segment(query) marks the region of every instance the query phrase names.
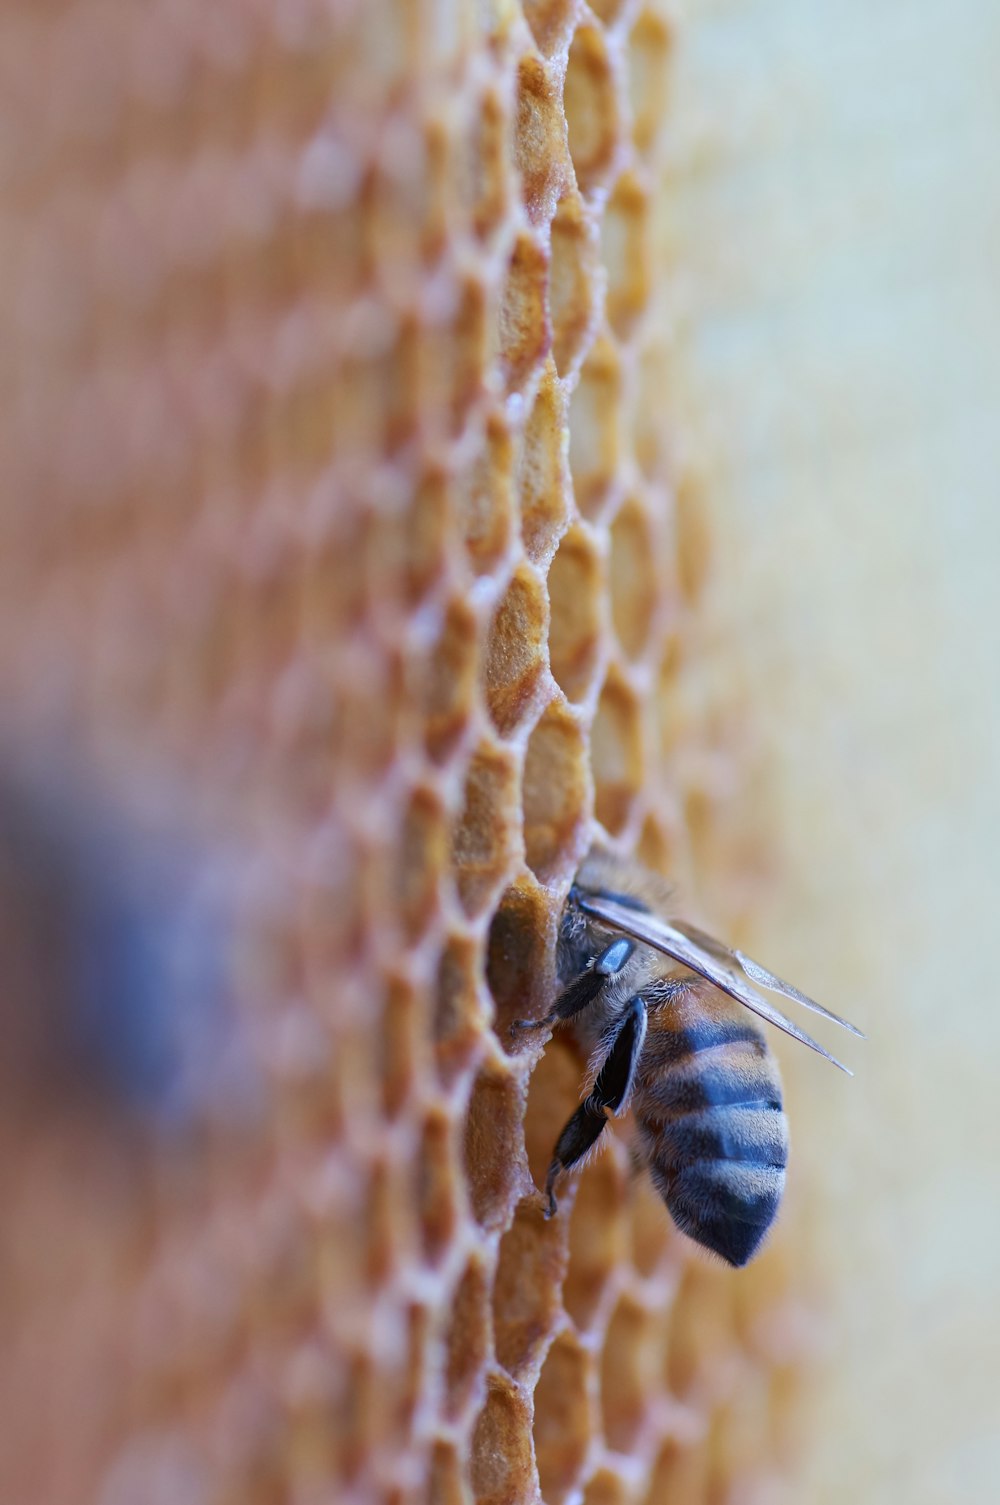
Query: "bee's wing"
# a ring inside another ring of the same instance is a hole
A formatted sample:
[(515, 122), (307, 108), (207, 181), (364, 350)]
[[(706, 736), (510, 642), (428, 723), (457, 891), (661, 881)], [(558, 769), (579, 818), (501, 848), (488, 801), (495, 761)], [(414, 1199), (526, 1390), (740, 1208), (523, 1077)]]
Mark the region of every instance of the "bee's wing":
[(700, 931), (620, 904), (610, 899), (577, 891), (576, 902), (582, 910), (612, 927), (682, 963), (770, 1023), (823, 1056), (848, 1075), (854, 1075), (847, 1067), (764, 998), (749, 979), (773, 986), (825, 1014), (824, 1010), (790, 989), (752, 962), (746, 967), (747, 960)]

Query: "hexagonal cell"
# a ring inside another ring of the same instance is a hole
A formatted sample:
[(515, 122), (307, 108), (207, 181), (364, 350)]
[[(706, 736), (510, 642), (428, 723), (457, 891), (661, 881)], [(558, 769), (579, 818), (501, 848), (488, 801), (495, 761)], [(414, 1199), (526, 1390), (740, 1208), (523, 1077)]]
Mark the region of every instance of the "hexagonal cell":
[(588, 0), (589, 7), (605, 26), (612, 27), (620, 17), (630, 0)]
[(426, 1038), (427, 1000), (408, 979), (390, 978), (385, 985), (385, 992), (378, 1035), (379, 1061), (383, 1109), (388, 1119), (394, 1119), (411, 1099), (424, 1065), (424, 1042)]
[(641, 713), (633, 692), (616, 674), (611, 673), (602, 689), (591, 734), (591, 757), (595, 787), (595, 814), (611, 835), (619, 834), (627, 823), (643, 780), (643, 759)]
[(539, 1376), (534, 1395), (534, 1436), (536, 1460), (542, 1496), (547, 1505), (559, 1505), (579, 1483), (588, 1454), (593, 1425), (588, 1396), (588, 1357), (574, 1336), (563, 1333), (552, 1344)]
[(481, 1226), (487, 1229), (501, 1228), (506, 1221), (524, 1179), (523, 1157), (516, 1148), (521, 1142), (525, 1088), (513, 1071), (494, 1062), (484, 1067), (473, 1086), (468, 1109), (465, 1134), (465, 1161), (469, 1194), (474, 1214)]
[(459, 1419), (476, 1395), (490, 1349), (490, 1303), (489, 1275), (480, 1255), (474, 1255), (469, 1262), (450, 1303), (450, 1314), (446, 1344), (447, 1356), (445, 1375), (445, 1413), (452, 1419)]
[(513, 487), (513, 445), (509, 429), (502, 414), (492, 413), (487, 420), (482, 444), (473, 461), (454, 478), (455, 511), (470, 561), (478, 574), (492, 572), (509, 547), (514, 528), (515, 506)]
[(662, 1200), (656, 1192), (648, 1175), (644, 1175), (635, 1188), (631, 1208), (632, 1262), (640, 1276), (648, 1279), (657, 1274), (676, 1255), (676, 1243), (670, 1235), (669, 1216)]
[(455, 880), (463, 907), (470, 917), (480, 913), (493, 902), (507, 878), (516, 847), (517, 771), (514, 759), (506, 750), (482, 744), (470, 761), (465, 783), (463, 807), (454, 827), (451, 846)]
[(649, 203), (644, 189), (634, 173), (625, 173), (618, 180), (608, 201), (602, 221), (601, 238), (602, 258), (607, 271), (606, 314), (613, 331), (620, 340), (627, 339), (648, 301), (650, 289)]
[(565, 397), (549, 363), (543, 377), (526, 424), (518, 476), (522, 538), (528, 558), (535, 563), (545, 563), (567, 521), (569, 479), (567, 462), (568, 446)]
[(631, 444), (635, 460), (644, 478), (666, 496), (671, 494), (676, 466), (672, 443), (672, 427), (664, 421), (664, 414), (674, 411), (674, 396), (677, 382), (671, 346), (663, 342), (657, 341), (638, 349), (634, 382), (635, 399), (631, 415)]
[(548, 295), (549, 265), (546, 251), (531, 233), (523, 232), (517, 238), (510, 259), (498, 309), (498, 338), (500, 374), (507, 394), (522, 390), (536, 368), (548, 353), (552, 340)]
[(376, 265), (384, 291), (396, 305), (412, 301), (426, 272), (426, 260), (432, 260), (443, 244), (446, 223), (444, 186), (449, 168), (446, 137), (440, 123), (430, 119), (416, 125), (409, 114), (401, 113), (383, 125), (379, 156), (374, 168), (365, 206), (365, 218), (370, 253)]
[(642, 154), (648, 152), (654, 144), (671, 95), (670, 63), (673, 40), (666, 19), (657, 8), (649, 6), (641, 11), (631, 32), (628, 55), (628, 86), (633, 122), (632, 136), (636, 147)]
[(603, 563), (588, 533), (582, 527), (574, 527), (564, 536), (550, 566), (548, 581), (550, 606), (549, 647), (550, 669), (569, 700), (583, 700), (591, 684), (597, 667), (602, 638), (602, 604), (604, 580)]
[(522, 9), (538, 48), (546, 56), (550, 56), (560, 48), (568, 37), (575, 15), (575, 0), (522, 0)]
[(529, 738), (522, 778), (523, 831), (526, 862), (542, 883), (552, 884), (562, 878), (569, 879), (582, 857), (587, 843), (590, 788), (585, 742), (577, 721), (565, 707), (553, 702), (546, 710)]
[(425, 932), (437, 911), (439, 883), (448, 859), (449, 845), (446, 817), (436, 796), (429, 790), (420, 787), (412, 794), (402, 819), (402, 830), (396, 858), (394, 885), (397, 908), (406, 938), (413, 943)]
[(455, 181), (459, 198), (477, 236), (485, 239), (501, 226), (510, 212), (511, 182), (509, 164), (509, 138), (512, 129), (501, 94), (491, 84), (474, 103), (457, 143), (458, 159), (455, 170)]
[(572, 180), (573, 170), (568, 151), (559, 76), (540, 58), (529, 54), (521, 59), (518, 71), (518, 90), (515, 120), (514, 158), (522, 180), (524, 205), (529, 218), (534, 223), (546, 222), (551, 216), (558, 198)]
[[(402, 498), (396, 505), (372, 512), (372, 526), (369, 537), (367, 566), (372, 597), (398, 601), (407, 609), (413, 609), (443, 577), (446, 569), (448, 541), (452, 525), (452, 507), (450, 479), (442, 469), (432, 466), (421, 476), (411, 497)], [(356, 552), (347, 549), (345, 564), (351, 573), (359, 575)]]
[(621, 144), (622, 122), (615, 77), (603, 33), (595, 26), (583, 25), (577, 30), (570, 48), (563, 96), (569, 147), (578, 186), (585, 195), (590, 195), (609, 178)]
[(559, 376), (565, 377), (583, 356), (596, 329), (600, 291), (602, 283), (598, 237), (595, 225), (587, 213), (581, 195), (575, 191), (564, 196), (551, 223), (551, 261), (549, 295), (553, 340), (553, 355)]
[(425, 746), (432, 760), (439, 764), (445, 762), (462, 740), (470, 722), (474, 705), (479, 642), (479, 629), (477, 619), (464, 600), (454, 600), (446, 609), (439, 634), (417, 669), (414, 699), (423, 718)]
[(619, 357), (610, 341), (601, 339), (595, 344), (582, 367), (578, 386), (571, 400), (569, 425), (570, 435), (569, 457), (575, 497), (581, 512), (590, 519), (597, 515), (608, 498), (620, 463), (622, 447), (621, 422), (621, 371)]
[(430, 1458), (427, 1483), (426, 1505), (469, 1505), (469, 1495), (464, 1483), (462, 1464), (454, 1446), (450, 1443), (439, 1439), (435, 1441)]
[(456, 1233), (458, 1215), (457, 1200), (460, 1173), (455, 1154), (453, 1125), (446, 1113), (435, 1110), (428, 1114), (423, 1129), (418, 1160), (418, 1180), (417, 1197), (424, 1255), (433, 1264), (438, 1263), (444, 1256)]
[(530, 1447), (531, 1418), (526, 1401), (511, 1381), (499, 1375), (490, 1375), (486, 1401), (476, 1421), (472, 1443), (471, 1481), (477, 1505), (525, 1505), (536, 1498), (535, 1479)]
[(493, 1293), (493, 1317), (497, 1360), (514, 1378), (523, 1377), (535, 1366), (560, 1313), (559, 1292), (565, 1272), (566, 1258), (562, 1234), (554, 1220), (546, 1221), (536, 1200), (531, 1199), (518, 1205), (512, 1224), (501, 1240)]
[(671, 1440), (664, 1444), (658, 1456), (643, 1505), (661, 1505), (673, 1501), (703, 1501), (726, 1498), (724, 1494), (716, 1495), (709, 1490), (708, 1469), (708, 1453), (704, 1446), (692, 1446)]
[(545, 592), (533, 571), (522, 565), (514, 575), (496, 611), (490, 627), (484, 655), (483, 672), (485, 697), (493, 722), (502, 735), (511, 733), (519, 721), (535, 706), (545, 668), (545, 641), (548, 624), (548, 605)]
[(665, 1352), (663, 1374), (669, 1389), (680, 1401), (704, 1405), (727, 1388), (734, 1351), (734, 1304), (736, 1293), (732, 1272), (692, 1260), (685, 1269), (671, 1309), (670, 1331)]
[(481, 992), (478, 944), (469, 936), (451, 936), (443, 950), (437, 973), (433, 1030), (434, 1045), (439, 1077), (448, 1088), (459, 1073), (468, 1067), (485, 1030), (485, 1014)]
[[(610, 1275), (628, 1258), (629, 1243), (626, 1213), (626, 1181), (610, 1142), (606, 1150), (577, 1177), (579, 1182), (570, 1222), (570, 1260), (563, 1292), (563, 1305), (579, 1331), (584, 1332), (594, 1324)], [(613, 1128), (604, 1131), (604, 1139), (615, 1132)], [(577, 1085), (579, 1098), (580, 1076)]]
[(595, 1473), (588, 1483), (583, 1495), (583, 1505), (626, 1505), (632, 1495), (626, 1480), (609, 1469), (602, 1468)]
[(658, 569), (656, 542), (645, 509), (637, 499), (629, 498), (618, 512), (611, 527), (611, 548), (609, 573), (612, 621), (618, 641), (627, 656), (634, 659), (640, 656), (647, 644), (651, 626), (663, 582)]
[(682, 594), (689, 603), (696, 602), (704, 587), (709, 571), (711, 555), (711, 539), (708, 512), (708, 503), (704, 488), (696, 476), (689, 472), (678, 483), (675, 496), (675, 538), (678, 580)]
[[(586, 1065), (574, 1039), (564, 1031), (548, 1039), (530, 1077), (523, 1130), (529, 1169), (533, 1185), (537, 1188), (543, 1185), (557, 1139), (568, 1118), (578, 1108)], [(567, 1177), (563, 1182), (559, 1200), (569, 1202), (579, 1178)], [(553, 1220), (553, 1225), (566, 1226), (561, 1215)], [(543, 1201), (539, 1193), (537, 1204), (540, 1209)]]
[(495, 1005), (495, 1032), (500, 1041), (508, 1050), (526, 1042), (522, 1033), (511, 1037), (510, 1028), (515, 1018), (535, 1018), (543, 1012), (553, 985), (556, 919), (551, 906), (540, 890), (519, 885), (507, 890), (491, 924), (487, 950), (487, 981)]
[(413, 360), (400, 374), (401, 384), (415, 383), (421, 426), (426, 442), (457, 437), (471, 409), (483, 396), (495, 318), (486, 289), (478, 279), (470, 276), (458, 291), (450, 316), (446, 313), (420, 329)]
[(665, 1339), (665, 1314), (649, 1312), (624, 1296), (617, 1304), (605, 1335), (601, 1363), (601, 1401), (605, 1441), (613, 1451), (629, 1454), (638, 1450), (643, 1429), (661, 1386), (662, 1353)]
[(379, 1159), (372, 1163), (364, 1211), (365, 1251), (366, 1276), (370, 1285), (376, 1288), (391, 1278), (393, 1271), (403, 1267), (413, 1259), (412, 1235), (412, 1165), (394, 1155), (391, 1160)]

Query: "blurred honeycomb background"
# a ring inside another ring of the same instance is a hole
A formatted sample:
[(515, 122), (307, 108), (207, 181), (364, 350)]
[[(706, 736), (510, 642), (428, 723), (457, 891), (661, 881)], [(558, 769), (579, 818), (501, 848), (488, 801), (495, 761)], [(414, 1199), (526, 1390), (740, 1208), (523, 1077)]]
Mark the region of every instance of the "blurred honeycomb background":
[(675, 211), (698, 176), (706, 102), (674, 88), (676, 53), (697, 26), (662, 0), (151, 0), (10, 0), (0, 11), (0, 456), (0, 961), (7, 984), (1, 1009), (0, 1498), (47, 1505), (314, 1505), (318, 1501), (644, 1505), (777, 1500), (800, 1447), (808, 1377), (823, 1342), (823, 1297), (795, 1174), (781, 1228), (758, 1263), (738, 1276), (697, 1257), (629, 1166), (624, 1136), (564, 1194), (560, 1218), (544, 1223), (536, 1189), (581, 1079), (571, 1044), (511, 1043), (511, 1019), (542, 1012), (552, 992), (555, 925), (575, 866), (597, 838), (671, 876), (698, 914), (737, 942), (753, 933), (781, 864), (761, 780), (772, 754), (713, 574), (731, 558), (710, 517), (705, 449), (692, 406), (679, 289), (721, 225), (679, 236)]

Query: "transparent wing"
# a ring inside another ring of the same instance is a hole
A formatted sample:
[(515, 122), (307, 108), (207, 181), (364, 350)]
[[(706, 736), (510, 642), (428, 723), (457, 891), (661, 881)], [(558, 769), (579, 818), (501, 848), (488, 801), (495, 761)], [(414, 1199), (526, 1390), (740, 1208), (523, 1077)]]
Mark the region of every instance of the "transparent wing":
[(847, 1067), (764, 998), (752, 984), (756, 982), (781, 992), (859, 1035), (859, 1031), (776, 978), (755, 963), (694, 928), (625, 906), (610, 899), (576, 890), (573, 898), (580, 909), (602, 922), (682, 963), (765, 1020), (824, 1057), (848, 1075), (854, 1075)]

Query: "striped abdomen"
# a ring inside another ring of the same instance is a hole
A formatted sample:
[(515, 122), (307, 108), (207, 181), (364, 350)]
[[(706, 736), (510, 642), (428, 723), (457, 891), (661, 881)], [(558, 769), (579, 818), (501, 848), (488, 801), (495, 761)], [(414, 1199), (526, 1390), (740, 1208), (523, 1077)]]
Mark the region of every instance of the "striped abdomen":
[(634, 1100), (637, 1125), (651, 1176), (678, 1228), (737, 1267), (746, 1264), (756, 1252), (776, 1215), (784, 1187), (788, 1140), (778, 1067), (749, 1013), (706, 984), (694, 983), (679, 988), (667, 986), (663, 1000), (649, 994), (648, 1027)]

